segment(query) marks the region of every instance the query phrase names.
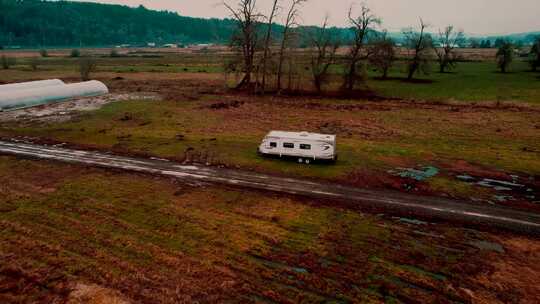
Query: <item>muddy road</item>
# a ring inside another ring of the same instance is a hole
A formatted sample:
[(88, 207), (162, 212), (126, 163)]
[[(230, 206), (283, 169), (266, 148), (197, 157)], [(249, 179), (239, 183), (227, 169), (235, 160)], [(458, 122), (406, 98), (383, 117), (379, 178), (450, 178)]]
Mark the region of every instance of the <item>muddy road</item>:
[(126, 157), (97, 152), (76, 150), (32, 144), (0, 141), (0, 153), (23, 157), (65, 162), (106, 168), (123, 170), (175, 178), (191, 184), (196, 183), (210, 183), (297, 195), (333, 201), (341, 201), (352, 207), (403, 216), (409, 216), (433, 220), (450, 221), (474, 227), (488, 227), (513, 231), (537, 236), (540, 235), (540, 215), (511, 209), (440, 198), (420, 196), (390, 191), (370, 190), (293, 178), (286, 178), (244, 171), (189, 165), (183, 165), (165, 160), (136, 158)]

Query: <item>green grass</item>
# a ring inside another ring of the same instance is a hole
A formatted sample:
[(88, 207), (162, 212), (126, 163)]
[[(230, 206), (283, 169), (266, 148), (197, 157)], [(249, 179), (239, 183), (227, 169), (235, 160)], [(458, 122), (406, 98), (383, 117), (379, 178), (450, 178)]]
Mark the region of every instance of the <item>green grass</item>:
[[(378, 93), (389, 97), (406, 98), (441, 101), (448, 100), (481, 102), (486, 101), (525, 101), (533, 103), (540, 103), (540, 73), (529, 72), (529, 65), (525, 62), (517, 60), (512, 63), (510, 72), (505, 74), (500, 73), (494, 62), (469, 62), (459, 63), (456, 69), (449, 73), (443, 73), (433, 72), (428, 75), (419, 75), (417, 79), (432, 82), (411, 84), (402, 80), (406, 77), (405, 68), (400, 62), (389, 72), (389, 77), (398, 79), (384, 81), (372, 79), (367, 84)], [(379, 75), (370, 71), (370, 76)]]
[[(437, 63), (431, 63), (433, 72), (428, 75), (419, 74), (415, 78), (420, 80), (424, 83), (409, 83), (404, 80), (406, 76), (406, 68), (403, 61), (397, 61), (389, 74), (390, 80), (378, 80), (379, 73), (368, 70), (369, 79), (367, 83), (368, 87), (380, 95), (388, 97), (437, 101), (445, 101), (449, 100), (482, 102), (483, 101), (517, 101), (533, 103), (540, 103), (540, 73), (529, 72), (528, 64), (519, 58), (512, 63), (509, 73), (503, 74), (499, 72), (494, 61), (474, 62), (462, 62), (450, 73), (437, 73)], [(230, 57), (213, 54), (167, 54), (160, 58), (127, 57), (113, 58), (97, 58), (97, 73), (102, 72), (123, 74), (128, 73), (223, 73), (223, 63)], [(40, 64), (37, 72), (31, 71), (28, 65), (29, 59), (19, 59), (16, 66), (12, 67), (13, 72), (4, 73), (0, 80), (9, 80), (9, 74), (18, 71), (24, 71), (29, 79), (40, 73), (75, 73), (78, 68), (78, 58), (49, 57), (39, 59)], [(332, 70), (334, 82), (329, 87), (339, 87), (341, 68), (335, 66)], [(304, 76), (304, 82), (306, 86), (310, 86), (309, 69)], [(298, 64), (310, 67), (308, 63)]]

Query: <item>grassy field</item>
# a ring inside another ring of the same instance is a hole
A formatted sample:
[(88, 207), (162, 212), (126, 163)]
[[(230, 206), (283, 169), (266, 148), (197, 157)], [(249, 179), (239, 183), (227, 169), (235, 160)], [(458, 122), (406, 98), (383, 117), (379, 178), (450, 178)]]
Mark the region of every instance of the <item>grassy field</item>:
[[(319, 201), (213, 186), (193, 187), (160, 178), (53, 163), (30, 161), (0, 155), (0, 302), (61, 302), (72, 297), (72, 289), (96, 284), (123, 298), (144, 303), (238, 302), (293, 303), (483, 303), (540, 302), (537, 282), (540, 244), (534, 239), (501, 233), (481, 232), (445, 224), (419, 222), (414, 219), (365, 214), (337, 202)], [(225, 89), (221, 56), (214, 54), (160, 54), (158, 58), (99, 58), (94, 78), (105, 82), (113, 94), (157, 93), (161, 99), (118, 101), (93, 111), (69, 113), (68, 119), (57, 119), (63, 115), (36, 117), (22, 110), (17, 120), (3, 120), (0, 112), (0, 138), (24, 137), (39, 142), (67, 143), (71, 147), (105, 150), (128, 155), (163, 157), (182, 162), (196, 162), (275, 174), (319, 179), (362, 187), (400, 190), (426, 195), (452, 196), (481, 204), (498, 204), (540, 212), (531, 193), (499, 202), (500, 192), (458, 180), (455, 176), (465, 174), (480, 178), (517, 179), (535, 191), (540, 189), (540, 90), (538, 74), (525, 72), (525, 64), (517, 61), (508, 75), (497, 74), (492, 61), (461, 63), (454, 73), (424, 75), (418, 83), (403, 82), (403, 66), (397, 65), (386, 82), (372, 78), (367, 83), (381, 98), (374, 100), (300, 96), (253, 96)], [(337, 134), (340, 159), (335, 165), (305, 165), (259, 157), (254, 151), (268, 130), (300, 130)], [(18, 58), (16, 66), (0, 72), (0, 83), (53, 78), (78, 82), (77, 59), (54, 57), (43, 59), (35, 72), (28, 67), (28, 58)], [(435, 165), (440, 171), (438, 175), (422, 182), (395, 176), (391, 171)]]
[[(432, 66), (433, 72), (428, 75), (418, 75), (416, 84), (404, 81), (406, 74), (406, 68), (403, 61), (397, 61), (389, 74), (390, 80), (383, 81), (375, 78), (379, 76), (375, 71), (369, 70), (367, 84), (369, 89), (374, 90), (376, 94), (387, 97), (436, 101), (445, 101), (449, 100), (482, 102), (487, 101), (523, 101), (531, 103), (540, 103), (540, 94), (538, 88), (540, 84), (540, 74), (529, 72), (529, 65), (518, 57), (512, 64), (509, 73), (505, 74), (500, 73), (493, 60), (474, 61), (459, 63), (456, 69), (449, 73), (442, 74), (437, 72), (437, 64), (433, 61)], [(212, 52), (184, 53), (177, 54), (165, 53), (132, 54), (128, 57), (122, 57), (108, 58), (105, 51), (101, 57), (96, 57), (98, 71), (121, 74), (146, 72), (155, 73), (180, 73), (223, 74), (223, 63), (230, 61), (230, 55)], [(61, 75), (69, 74), (75, 77), (78, 66), (78, 58), (60, 57), (37, 58), (39, 63), (37, 72), (31, 70), (30, 62), (37, 59), (23, 58), (18, 58), (17, 63), (12, 69), (22, 72), (23, 79), (37, 75), (41, 72), (55, 73)], [(309, 60), (305, 58), (304, 63), (298, 64), (304, 66), (305, 73), (300, 86), (304, 88), (311, 86), (309, 72)], [(335, 82), (328, 86), (332, 88), (339, 86), (340, 69), (334, 66), (333, 70)], [(18, 74), (10, 71), (0, 78), (0, 81), (16, 80)], [(491, 57), (492, 50), (486, 50)]]
[[(432, 74), (433, 83), (407, 83), (395, 78), (403, 76), (399, 67), (389, 75), (394, 79), (388, 81), (370, 80), (369, 85), (382, 95), (426, 100), (443, 104), (419, 104), (410, 102), (346, 100), (311, 98), (282, 98), (238, 96), (224, 91), (222, 74), (197, 72), (203, 69), (214, 71), (221, 67), (215, 56), (187, 54), (160, 58), (99, 58), (99, 71), (93, 75), (107, 84), (113, 92), (151, 91), (163, 96), (164, 102), (125, 102), (109, 105), (98, 111), (86, 114), (66, 123), (3, 124), (0, 133), (4, 136), (34, 136), (103, 149), (173, 158), (183, 161), (187, 157), (199, 161), (237, 166), (282, 174), (291, 174), (351, 181), (364, 186), (381, 185), (396, 187), (395, 181), (388, 178), (385, 172), (398, 166), (436, 165), (445, 169), (447, 173), (431, 184), (423, 185), (424, 190), (464, 197), (485, 193), (458, 183), (448, 174), (488, 168), (493, 176), (502, 171), (527, 177), (540, 174), (538, 109), (525, 101), (535, 102), (540, 91), (532, 72), (517, 72), (504, 75), (495, 72), (492, 62), (461, 63), (453, 74)], [(265, 133), (273, 129), (302, 130), (338, 133), (341, 160), (335, 166), (303, 166), (261, 159), (253, 152)], [(5, 82), (58, 77), (73, 81), (77, 78), (76, 59), (45, 58), (45, 64), (36, 71), (28, 70), (22, 58), (19, 65), (1, 74), (0, 80)], [(496, 100), (517, 100), (497, 107)], [(240, 107), (227, 107), (228, 102), (241, 101)], [(465, 100), (485, 100), (476, 106)], [(225, 103), (224, 109), (213, 109), (212, 105)], [(444, 99), (460, 99), (449, 103)], [(372, 184), (370, 176), (378, 176)], [(128, 71), (119, 74), (120, 67)], [(189, 156), (185, 152), (194, 149)], [(464, 168), (459, 161), (467, 163)]]
[[(490, 191), (458, 182), (454, 175), (469, 174), (480, 176), (509, 178), (512, 173), (533, 181), (540, 173), (540, 138), (539, 111), (537, 107), (515, 103), (485, 103), (481, 105), (461, 102), (435, 103), (388, 101), (343, 100), (300, 97), (296, 98), (254, 97), (225, 92), (221, 84), (219, 75), (191, 73), (141, 73), (124, 74), (123, 80), (114, 80), (116, 73), (97, 73), (98, 78), (106, 82), (113, 92), (127, 92), (148, 91), (164, 95), (164, 101), (133, 101), (110, 104), (97, 111), (81, 114), (69, 122), (53, 122), (30, 120), (23, 123), (9, 122), (1, 124), (0, 136), (29, 136), (100, 149), (113, 150), (119, 153), (147, 155), (221, 165), (234, 166), (279, 174), (289, 174), (340, 181), (366, 187), (411, 188), (406, 184), (386, 172), (397, 167), (435, 166), (441, 168), (441, 174), (435, 179), (414, 185), (417, 191), (463, 198), (492, 199), (495, 194)], [(275, 129), (300, 130), (338, 134), (340, 159), (334, 166), (320, 165), (307, 166), (261, 158), (254, 151), (267, 131)], [(21, 71), (9, 71), (14, 75)]]
[(161, 303), (234, 301), (239, 302), (351, 303), (472, 302), (506, 303), (518, 298), (527, 303), (534, 303), (540, 293), (535, 281), (540, 259), (538, 241), (509, 235), (484, 233), (439, 224), (415, 223), (411, 220), (368, 215), (345, 209), (334, 203), (307, 201), (255, 192), (218, 188), (194, 188), (155, 178), (52, 163), (30, 161), (0, 156), (0, 236), (0, 301), (7, 303), (34, 302), (50, 303), (67, 299), (74, 283), (95, 284), (113, 290), (136, 302)]

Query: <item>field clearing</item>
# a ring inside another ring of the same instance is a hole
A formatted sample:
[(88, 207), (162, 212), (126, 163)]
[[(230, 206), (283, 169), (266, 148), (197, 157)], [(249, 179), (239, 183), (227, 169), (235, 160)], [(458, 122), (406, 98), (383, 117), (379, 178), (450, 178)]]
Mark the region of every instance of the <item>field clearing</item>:
[[(492, 231), (478, 231), (442, 223), (428, 223), (409, 218), (365, 214), (341, 203), (207, 185), (188, 185), (161, 178), (86, 167), (0, 156), (0, 302), (61, 302), (92, 289), (106, 299), (117, 298), (144, 303), (240, 302), (255, 303), (412, 303), (540, 303), (537, 280), (540, 262), (540, 242), (536, 239)], [(390, 80), (378, 80), (372, 70), (366, 87), (374, 96), (353, 99), (327, 96), (253, 96), (227, 89), (222, 69), (226, 56), (210, 52), (140, 52), (131, 57), (109, 58), (105, 50), (91, 50), (99, 68), (91, 77), (106, 83), (112, 94), (104, 98), (75, 100), (56, 105), (0, 114), (0, 138), (24, 140), (138, 156), (165, 158), (188, 164), (195, 163), (335, 182), (365, 188), (392, 189), (416, 194), (457, 198), (472, 204), (501, 205), (540, 213), (540, 75), (526, 71), (526, 63), (516, 60), (510, 74), (499, 74), (492, 61), (462, 62), (453, 73), (423, 75), (415, 83), (405, 82), (402, 61), (390, 72)], [(255, 150), (267, 131), (282, 129), (338, 134), (339, 161), (334, 165), (306, 165), (258, 157)], [(56, 78), (69, 82), (79, 82), (78, 58), (66, 58), (66, 53), (52, 53), (53, 57), (40, 59), (35, 72), (30, 66), (30, 52), (18, 56), (16, 65), (0, 73), (0, 83)], [(458, 176), (519, 182), (525, 191), (510, 193), (464, 181)], [(429, 166), (437, 169), (437, 175), (422, 181), (396, 175), (401, 169), (421, 169)], [(334, 68), (332, 87), (338, 87), (340, 69)], [(310, 89), (306, 76), (302, 84)]]
[[(478, 200), (484, 203), (511, 205), (539, 211), (536, 198), (517, 197), (499, 202), (500, 192), (458, 181), (455, 176), (467, 174), (479, 177), (511, 180), (510, 175), (518, 175), (521, 181), (536, 189), (540, 188), (538, 178), (540, 174), (540, 108), (534, 104), (515, 102), (430, 102), (399, 100), (380, 100), (376, 101), (309, 97), (268, 97), (250, 96), (227, 91), (223, 86), (221, 74), (212, 73), (129, 73), (119, 74), (108, 72), (101, 72), (94, 75), (107, 84), (113, 93), (149, 93), (161, 95), (161, 101), (134, 100), (109, 104), (94, 112), (76, 113), (71, 120), (58, 122), (28, 118), (17, 121), (0, 121), (0, 136), (6, 138), (25, 136), (56, 143), (67, 143), (79, 147), (113, 151), (117, 153), (169, 158), (182, 162), (195, 162), (254, 170), (282, 175), (292, 175), (331, 180), (363, 187), (388, 188), (418, 193)], [(297, 130), (338, 134), (340, 160), (334, 166), (316, 165), (306, 167), (298, 164), (261, 158), (254, 151), (267, 131), (276, 129)], [(441, 170), (439, 175), (426, 181), (404, 180), (393, 176), (387, 172), (400, 167), (420, 167), (431, 165)], [(58, 77), (75, 81), (75, 73), (44, 71), (33, 72), (10, 70), (6, 75), (23, 80), (30, 75), (43, 78)]]
[(0, 285), (4, 288), (0, 300), (9, 302), (22, 301), (54, 302), (69, 299), (73, 286), (95, 284), (121, 294), (122, 298), (139, 302), (158, 303), (234, 301), (239, 302), (291, 302), (308, 303), (326, 301), (338, 303), (357, 302), (371, 303), (446, 302), (475, 302), (504, 303), (517, 299), (524, 303), (536, 303), (540, 292), (535, 281), (540, 260), (538, 240), (498, 233), (481, 232), (438, 224), (418, 223), (413, 220), (368, 215), (345, 209), (332, 202), (302, 200), (263, 193), (215, 187), (197, 188), (151, 177), (68, 165), (0, 157), (0, 189), (4, 195), (0, 200), (0, 230), (3, 240), (0, 244), (0, 255), (5, 263), (0, 264)]
[[(418, 75), (414, 83), (404, 81), (406, 74), (406, 68), (402, 59), (406, 56), (406, 52), (400, 50), (400, 58), (389, 72), (389, 80), (376, 79), (381, 75), (369, 68), (367, 70), (367, 89), (372, 90), (380, 97), (438, 101), (468, 101), (475, 102), (498, 101), (513, 101), (533, 103), (540, 103), (540, 74), (529, 72), (528, 64), (521, 58), (515, 58), (507, 74), (500, 73), (497, 68), (493, 49), (461, 49), (465, 62), (460, 62), (455, 70), (450, 73), (437, 73), (437, 63), (431, 62), (433, 72), (428, 75)], [(137, 73), (174, 74), (201, 74), (200, 77), (219, 78), (225, 86), (223, 71), (225, 63), (231, 60), (231, 53), (220, 47), (213, 48), (177, 49), (118, 49), (120, 57), (110, 57), (109, 53), (110, 49), (84, 49), (80, 52), (91, 54), (97, 63), (97, 72), (102, 73), (115, 73), (117, 77), (127, 77)], [(17, 64), (9, 70), (4, 70), (0, 79), (0, 83), (31, 79), (41, 79), (48, 76), (78, 79), (78, 58), (69, 58), (69, 50), (52, 50), (49, 58), (36, 58), (39, 52), (28, 50), (4, 51), (5, 55), (17, 58)], [(309, 53), (305, 50), (295, 64), (304, 73), (294, 84), (295, 88), (312, 88)], [(342, 67), (332, 66), (332, 81), (327, 85), (327, 89), (338, 89), (342, 78)], [(34, 72), (30, 66), (37, 59), (38, 69)], [(228, 85), (232, 85), (232, 77), (230, 75)]]

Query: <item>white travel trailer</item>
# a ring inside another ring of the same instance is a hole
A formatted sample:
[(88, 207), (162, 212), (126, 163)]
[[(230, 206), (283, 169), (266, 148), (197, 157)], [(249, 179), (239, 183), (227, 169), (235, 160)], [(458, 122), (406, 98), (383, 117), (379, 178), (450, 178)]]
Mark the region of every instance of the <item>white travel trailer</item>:
[(263, 140), (258, 149), (259, 153), (265, 156), (273, 156), (283, 158), (291, 158), (295, 159), (300, 163), (304, 163), (309, 164), (314, 161), (337, 161), (336, 144), (336, 136), (334, 135), (300, 132), (271, 131)]

